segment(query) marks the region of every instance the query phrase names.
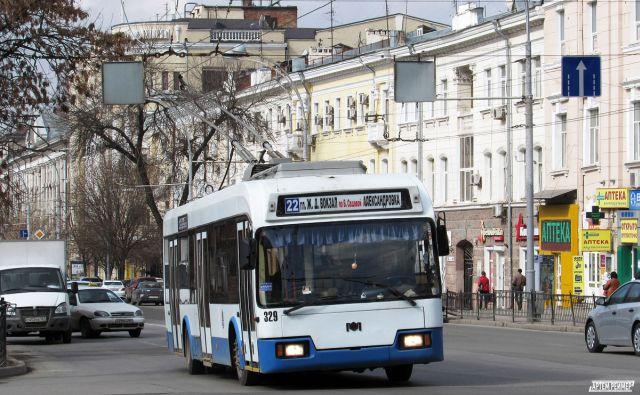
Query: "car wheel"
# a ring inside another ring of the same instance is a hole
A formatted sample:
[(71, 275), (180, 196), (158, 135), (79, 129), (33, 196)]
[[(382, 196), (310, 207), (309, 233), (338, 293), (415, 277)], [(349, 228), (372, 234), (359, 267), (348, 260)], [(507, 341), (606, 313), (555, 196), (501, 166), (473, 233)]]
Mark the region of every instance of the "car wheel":
[(200, 374), (204, 373), (204, 366), (201, 361), (193, 359), (191, 353), (189, 337), (185, 335), (184, 337), (183, 346), (185, 351), (186, 365), (189, 374), (194, 375)]
[(251, 386), (256, 385), (259, 381), (259, 374), (255, 372), (250, 371), (241, 366), (240, 362), (240, 358), (238, 345), (236, 339), (231, 339), (232, 343), (232, 348), (231, 346), (232, 354), (232, 364), (235, 368), (237, 378), (239, 382), (242, 386)]
[(131, 338), (139, 338), (142, 330), (141, 328), (136, 328), (138, 329), (130, 330), (128, 332)]
[(636, 323), (634, 326), (632, 333), (632, 338), (634, 351), (637, 356), (640, 356), (640, 323)]
[(68, 344), (71, 343), (72, 337), (72, 332), (70, 329), (69, 331), (63, 332), (62, 335), (62, 341), (64, 344)]
[(88, 339), (88, 338), (92, 338), (96, 336), (96, 333), (92, 330), (91, 325), (88, 319), (83, 317), (80, 322), (80, 330), (83, 338)]
[(601, 345), (599, 341), (595, 325), (591, 320), (587, 325), (585, 329), (585, 340), (588, 351), (592, 353), (598, 353), (602, 352), (605, 346)]
[(409, 381), (412, 374), (413, 365), (411, 363), (406, 365), (402, 365), (387, 367), (385, 368), (385, 372), (389, 381), (394, 383), (398, 383), (405, 382)]
[(52, 343), (55, 339), (57, 337), (53, 334), (46, 334), (45, 337), (45, 343), (48, 344)]

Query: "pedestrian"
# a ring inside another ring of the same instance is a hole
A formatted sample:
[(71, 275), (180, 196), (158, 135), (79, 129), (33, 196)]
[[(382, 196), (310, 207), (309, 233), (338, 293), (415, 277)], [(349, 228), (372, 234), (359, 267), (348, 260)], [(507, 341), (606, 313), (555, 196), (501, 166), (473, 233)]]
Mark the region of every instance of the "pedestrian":
[(610, 278), (607, 282), (603, 287), (604, 295), (606, 297), (608, 297), (614, 293), (619, 286), (620, 284), (617, 274), (614, 270), (610, 274)]
[(480, 276), (478, 280), (478, 291), (480, 295), (480, 309), (484, 303), (484, 308), (487, 309), (488, 307), (488, 303), (490, 288), (490, 283), (485, 271), (482, 271)]
[(518, 273), (514, 277), (512, 283), (512, 289), (514, 296), (516, 302), (519, 310), (522, 310), (523, 292), (526, 285), (526, 277), (522, 273), (522, 269), (518, 269)]

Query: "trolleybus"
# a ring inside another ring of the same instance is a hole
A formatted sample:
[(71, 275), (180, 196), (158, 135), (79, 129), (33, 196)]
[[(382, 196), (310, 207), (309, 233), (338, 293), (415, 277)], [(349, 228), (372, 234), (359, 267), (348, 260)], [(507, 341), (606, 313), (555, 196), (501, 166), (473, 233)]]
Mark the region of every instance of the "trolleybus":
[(232, 366), (243, 386), (253, 384), (264, 374), (301, 371), (346, 370), (361, 372), (368, 369), (384, 368), (390, 381), (409, 381), (413, 365), (443, 361), (443, 323), (441, 301), (441, 282), (438, 256), (448, 254), (445, 225), (435, 217), (431, 200), (422, 184), (415, 177), (407, 175), (369, 175), (361, 162), (306, 162), (302, 163), (282, 163), (245, 177), (243, 181), (169, 211), (164, 220), (164, 255), (166, 334), (169, 349), (184, 356), (188, 371), (193, 374), (218, 365)]

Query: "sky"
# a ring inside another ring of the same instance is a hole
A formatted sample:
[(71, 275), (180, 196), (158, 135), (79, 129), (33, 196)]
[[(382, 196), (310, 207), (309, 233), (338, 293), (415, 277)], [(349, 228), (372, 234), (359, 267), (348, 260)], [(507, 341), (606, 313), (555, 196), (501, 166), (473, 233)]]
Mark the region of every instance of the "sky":
[[(124, 7), (127, 18), (129, 22), (155, 20), (164, 16), (167, 7), (172, 8), (170, 4), (175, 4), (175, 0), (79, 0), (80, 6), (89, 12), (91, 20), (97, 20), (97, 25), (105, 29), (115, 24), (123, 22), (121, 1)], [(404, 13), (444, 23), (449, 24), (454, 10), (453, 0), (387, 0), (389, 13)], [(334, 25), (338, 25), (364, 19), (385, 15), (385, 0), (334, 0)], [(315, 11), (316, 8), (329, 3), (329, 0), (282, 0), (281, 4), (287, 6), (298, 6), (298, 16), (311, 12), (298, 20), (298, 27), (330, 27), (330, 9), (329, 5)], [(492, 15), (506, 11), (506, 0), (486, 0), (475, 2), (485, 7), (485, 15)], [(215, 5), (227, 5), (229, 0), (201, 0), (196, 2), (200, 4)], [(241, 0), (233, 0), (234, 5), (240, 5)], [(259, 5), (261, 0), (254, 0), (254, 4)], [(270, 0), (262, 0), (264, 5), (268, 4)]]

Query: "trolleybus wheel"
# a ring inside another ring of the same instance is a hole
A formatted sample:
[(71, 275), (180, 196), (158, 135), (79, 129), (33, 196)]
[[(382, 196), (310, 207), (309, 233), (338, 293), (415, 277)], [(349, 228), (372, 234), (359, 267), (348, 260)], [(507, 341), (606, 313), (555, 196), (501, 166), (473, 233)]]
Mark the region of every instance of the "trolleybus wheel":
[(408, 364), (406, 365), (402, 365), (387, 367), (385, 368), (385, 372), (389, 381), (398, 383), (401, 382), (405, 382), (409, 381), (412, 374), (413, 364)]
[(185, 350), (186, 366), (189, 374), (193, 375), (200, 374), (204, 373), (204, 366), (201, 361), (192, 358), (191, 352), (190, 345), (189, 337), (185, 335), (183, 345)]
[(239, 350), (236, 339), (232, 338), (231, 340), (232, 344), (232, 361), (235, 368), (237, 378), (241, 385), (246, 386), (252, 386), (257, 384), (259, 380), (259, 374), (248, 370), (244, 368), (240, 365)]

